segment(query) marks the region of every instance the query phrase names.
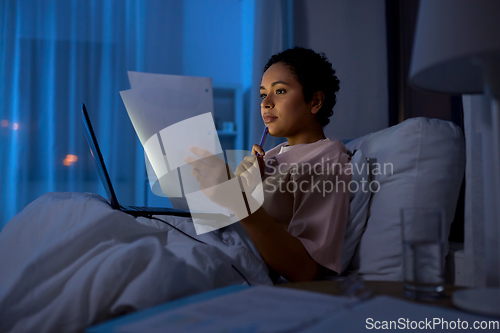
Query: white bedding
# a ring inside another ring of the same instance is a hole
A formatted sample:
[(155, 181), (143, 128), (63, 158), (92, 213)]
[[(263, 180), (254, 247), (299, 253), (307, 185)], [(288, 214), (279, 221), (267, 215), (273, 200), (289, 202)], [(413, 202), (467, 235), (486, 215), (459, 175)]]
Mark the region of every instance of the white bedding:
[(163, 223), (145, 218), (138, 218), (113, 210), (102, 197), (93, 194), (71, 193), (49, 193), (37, 199), (11, 220), (0, 234), (0, 332), (31, 332), (80, 331), (87, 326), (133, 310), (138, 310), (189, 295), (233, 284), (246, 284), (245, 278), (252, 285), (272, 285), (266, 266), (238, 223), (208, 234), (196, 235), (191, 218), (163, 217), (170, 223), (206, 244), (195, 241)]

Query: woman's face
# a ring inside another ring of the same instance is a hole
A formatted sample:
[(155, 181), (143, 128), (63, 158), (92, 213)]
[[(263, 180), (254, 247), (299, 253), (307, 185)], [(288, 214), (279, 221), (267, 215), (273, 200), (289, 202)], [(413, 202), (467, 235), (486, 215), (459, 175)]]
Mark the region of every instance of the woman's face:
[(267, 69), (262, 78), (260, 90), (262, 100), (261, 107), (261, 114), (264, 122), (268, 127), (270, 134), (277, 137), (285, 137), (290, 138), (298, 136), (303, 131), (308, 129), (312, 122), (317, 122), (315, 115), (311, 113), (313, 102), (306, 102), (304, 98), (302, 85), (297, 80), (290, 70), (282, 63), (275, 63)]

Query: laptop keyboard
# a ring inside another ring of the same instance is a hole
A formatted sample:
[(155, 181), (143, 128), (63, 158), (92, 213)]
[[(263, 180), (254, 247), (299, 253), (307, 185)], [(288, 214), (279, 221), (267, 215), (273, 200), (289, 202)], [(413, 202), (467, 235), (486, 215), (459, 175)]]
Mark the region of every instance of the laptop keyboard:
[(168, 212), (177, 211), (174, 209), (167, 208), (149, 207), (129, 206), (124, 207), (124, 208), (131, 211), (146, 212)]

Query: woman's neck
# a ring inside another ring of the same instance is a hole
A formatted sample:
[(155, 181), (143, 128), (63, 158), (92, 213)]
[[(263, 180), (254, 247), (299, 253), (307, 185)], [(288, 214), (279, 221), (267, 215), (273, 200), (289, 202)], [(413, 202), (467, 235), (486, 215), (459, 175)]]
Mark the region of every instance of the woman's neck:
[(291, 146), (298, 144), (302, 144), (313, 143), (326, 138), (322, 129), (322, 127), (320, 131), (318, 131), (304, 132), (291, 137), (286, 138), (290, 147)]

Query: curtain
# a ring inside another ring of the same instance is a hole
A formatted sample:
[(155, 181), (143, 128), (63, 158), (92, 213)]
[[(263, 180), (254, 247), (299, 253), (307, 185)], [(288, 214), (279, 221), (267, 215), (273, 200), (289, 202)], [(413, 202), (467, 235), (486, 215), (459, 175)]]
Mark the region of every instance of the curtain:
[[(84, 137), (80, 109), (81, 102), (86, 104), (119, 201), (124, 204), (145, 204), (146, 184), (143, 153), (118, 92), (128, 89), (127, 71), (193, 75), (221, 77), (229, 60), (232, 65), (242, 63), (241, 80), (245, 94), (244, 100), (246, 148), (259, 142), (264, 128), (260, 112), (259, 88), (264, 66), (271, 55), (297, 44), (323, 51), (319, 43), (303, 43), (293, 39), (306, 33), (349, 58), (352, 53), (341, 43), (330, 43), (331, 35), (340, 36), (344, 30), (317, 30), (315, 26), (331, 20), (324, 14), (311, 29), (300, 18), (307, 14), (330, 11), (329, 3), (297, 0), (268, 1), (264, 0), (229, 0), (217, 2), (225, 15), (231, 15), (235, 1), (241, 5), (243, 20), (241, 34), (242, 42), (241, 59), (227, 59), (215, 57), (200, 62), (207, 66), (191, 66), (192, 45), (206, 45), (193, 42), (196, 20), (202, 7), (195, 1), (171, 0), (22, 0), (3, 0), (0, 4), (0, 228), (30, 202), (46, 192), (65, 191), (104, 193)], [(371, 119), (383, 111), (387, 115), (384, 99), (387, 94), (382, 81), (370, 92), (382, 97), (378, 104), (362, 96), (356, 83), (351, 90), (344, 84), (342, 89), (344, 96), (337, 106), (333, 122), (344, 114), (355, 120), (362, 114), (370, 113)], [(340, 126), (354, 136), (359, 134), (359, 121), (346, 121)], [(264, 147), (268, 149), (285, 140), (269, 136)], [(386, 117), (381, 117), (376, 121), (367, 122), (375, 129), (386, 123)], [(382, 66), (372, 66), (375, 71), (369, 77), (379, 76)], [(345, 68), (356, 68), (357, 63), (353, 64), (337, 62)], [(218, 8), (208, 14), (216, 23)], [(227, 36), (209, 36), (237, 43)], [(362, 52), (371, 54), (373, 43)], [(342, 17), (349, 15), (343, 11), (334, 15)], [(340, 108), (345, 101), (355, 105)], [(213, 29), (206, 33), (220, 33), (220, 29)], [(202, 67), (202, 74), (191, 69)], [(348, 28), (348, 22), (340, 21)], [(205, 33), (198, 38), (207, 38)]]
[[(252, 82), (249, 91), (249, 96), (245, 99), (246, 111), (248, 127), (248, 150), (255, 144), (259, 144), (265, 126), (260, 111), (260, 88), (264, 66), (272, 55), (290, 47), (290, 35), (293, 31), (289, 26), (290, 22), (286, 19), (293, 8), (291, 1), (277, 1), (255, 0), (255, 15), (254, 36), (252, 60)], [(286, 140), (283, 138), (276, 138), (268, 135), (264, 148), (267, 150)]]
[[(167, 28), (172, 29), (172, 21), (168, 17), (178, 17), (182, 7), (178, 2), (127, 0), (122, 1), (32, 0), (19, 1), (7, 0), (0, 4), (0, 154), (0, 228), (27, 204), (46, 192), (59, 191), (93, 192), (105, 195), (84, 136), (80, 105), (85, 103), (119, 200), (128, 203), (134, 201), (143, 173), (143, 158), (137, 147), (138, 141), (118, 92), (129, 88), (127, 70), (139, 71), (165, 69), (151, 65), (151, 59), (169, 59), (166, 38), (158, 38)], [(165, 12), (166, 20), (147, 20), (149, 13)], [(155, 36), (146, 42), (146, 36)], [(176, 41), (168, 40), (175, 46)], [(174, 67), (176, 62), (170, 59)]]

